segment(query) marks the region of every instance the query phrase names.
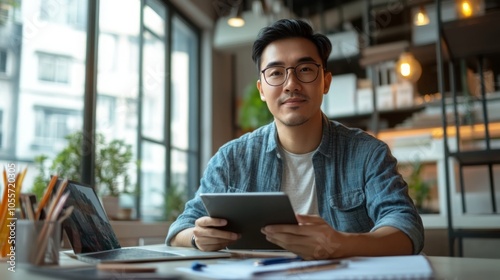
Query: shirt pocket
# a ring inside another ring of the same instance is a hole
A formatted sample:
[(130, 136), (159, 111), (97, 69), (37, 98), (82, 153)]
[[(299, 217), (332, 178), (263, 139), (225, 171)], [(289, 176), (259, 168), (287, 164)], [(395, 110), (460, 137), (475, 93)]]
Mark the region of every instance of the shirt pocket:
[(339, 194), (332, 196), (330, 200), (331, 206), (335, 209), (342, 211), (349, 211), (361, 206), (365, 200), (365, 196), (364, 192), (360, 189), (354, 189), (356, 190), (351, 190), (343, 192)]
[(365, 205), (365, 194), (362, 189), (355, 189), (353, 190), (349, 190), (335, 195), (330, 198), (330, 206), (332, 210), (335, 222), (335, 228), (338, 230), (348, 232), (365, 232), (369, 231), (373, 224), (367, 213)]

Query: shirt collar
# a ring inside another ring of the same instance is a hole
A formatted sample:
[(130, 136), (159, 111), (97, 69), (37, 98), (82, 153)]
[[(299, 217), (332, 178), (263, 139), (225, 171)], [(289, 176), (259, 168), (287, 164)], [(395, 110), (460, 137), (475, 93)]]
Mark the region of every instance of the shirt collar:
[[(334, 129), (326, 115), (322, 113), (322, 139), (320, 145), (316, 151), (327, 157), (331, 157), (331, 153), (328, 152), (333, 148), (334, 141), (333, 132)], [(269, 143), (267, 147), (266, 152), (279, 152), (278, 147), (278, 137), (277, 130), (275, 122), (273, 122), (268, 125), (264, 128), (268, 131), (268, 143)]]

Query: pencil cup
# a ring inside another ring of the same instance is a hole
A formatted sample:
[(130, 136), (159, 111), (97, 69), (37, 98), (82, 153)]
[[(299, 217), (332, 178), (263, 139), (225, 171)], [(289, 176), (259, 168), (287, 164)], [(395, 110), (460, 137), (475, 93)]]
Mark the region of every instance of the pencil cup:
[(16, 221), (16, 234), (15, 253), (17, 262), (21, 264), (42, 265), (57, 265), (59, 262), (59, 254), (61, 239), (61, 223), (59, 222), (22, 220), (21, 219)]

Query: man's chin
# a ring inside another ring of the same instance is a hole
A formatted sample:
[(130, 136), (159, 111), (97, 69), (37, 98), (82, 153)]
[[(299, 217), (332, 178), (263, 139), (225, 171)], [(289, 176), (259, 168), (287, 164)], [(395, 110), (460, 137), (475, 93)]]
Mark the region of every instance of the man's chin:
[(295, 127), (303, 125), (307, 123), (308, 121), (309, 120), (305, 117), (296, 115), (298, 116), (287, 116), (283, 118), (279, 118), (278, 120), (284, 125), (290, 127)]

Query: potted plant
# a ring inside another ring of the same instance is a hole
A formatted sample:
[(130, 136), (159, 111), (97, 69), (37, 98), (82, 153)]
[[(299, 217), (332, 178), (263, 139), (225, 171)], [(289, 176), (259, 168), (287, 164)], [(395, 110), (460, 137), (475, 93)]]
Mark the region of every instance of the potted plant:
[(42, 198), (45, 190), (48, 184), (48, 178), (45, 166), (45, 163), (48, 158), (46, 155), (37, 155), (39, 156), (35, 156), (34, 161), (36, 168), (38, 172), (37, 176), (34, 179), (33, 186), (31, 190), (31, 191), (36, 197), (37, 201), (40, 201)]
[(424, 207), (424, 202), (430, 199), (431, 182), (424, 180), (421, 174), (423, 165), (420, 161), (415, 161), (411, 163), (404, 166), (409, 169), (409, 174), (406, 181), (408, 185), (409, 193), (413, 200), (417, 209), (421, 214), (427, 212)]
[[(132, 149), (131, 145), (127, 144), (122, 140), (112, 140), (108, 144), (102, 134), (96, 134), (95, 139), (95, 182), (96, 190), (101, 197), (102, 202), (106, 212), (111, 218), (117, 218), (119, 209), (119, 195), (121, 192), (119, 186), (123, 185), (123, 191), (129, 192), (130, 180), (127, 172), (132, 159)], [(63, 150), (56, 155), (49, 169), (51, 174), (57, 174), (62, 177), (81, 182), (80, 165), (83, 153), (82, 148), (83, 143), (86, 139), (80, 131), (66, 136), (67, 144)], [(35, 157), (35, 161), (39, 166), (39, 174), (36, 179), (43, 183), (38, 184), (47, 186), (47, 182), (42, 182), (45, 175), (43, 167), (43, 162), (48, 158), (44, 155)], [(34, 187), (37, 187), (36, 181)]]
[(183, 189), (179, 187), (179, 185), (175, 183), (171, 183), (164, 195), (165, 205), (163, 215), (163, 219), (167, 221), (172, 221), (176, 220), (179, 215), (183, 212), (185, 204), (187, 200), (187, 196)]
[(238, 118), (238, 124), (240, 128), (244, 131), (251, 131), (261, 126), (269, 123), (273, 120), (273, 116), (267, 107), (267, 103), (260, 99), (260, 94), (257, 87), (255, 82), (246, 87), (245, 91), (240, 108)]

